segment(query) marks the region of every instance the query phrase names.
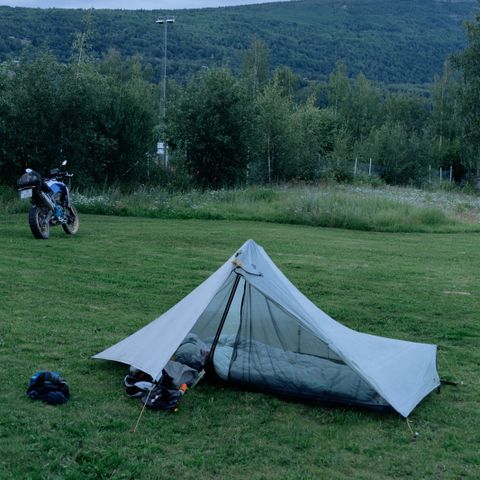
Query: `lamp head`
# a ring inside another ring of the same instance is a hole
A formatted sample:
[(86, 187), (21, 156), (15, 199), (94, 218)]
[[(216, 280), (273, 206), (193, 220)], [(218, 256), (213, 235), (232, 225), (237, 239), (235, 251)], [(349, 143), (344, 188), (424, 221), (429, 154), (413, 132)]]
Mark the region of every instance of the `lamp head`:
[(165, 18), (160, 18), (156, 20), (157, 25), (158, 24), (173, 23), (175, 22), (175, 18), (173, 17), (163, 17)]

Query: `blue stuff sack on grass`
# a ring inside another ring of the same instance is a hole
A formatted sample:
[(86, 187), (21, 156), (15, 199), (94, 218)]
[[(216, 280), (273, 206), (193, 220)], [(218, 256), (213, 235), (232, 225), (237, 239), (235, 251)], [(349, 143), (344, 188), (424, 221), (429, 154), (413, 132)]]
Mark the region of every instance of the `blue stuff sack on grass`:
[(59, 372), (43, 371), (37, 371), (30, 379), (27, 394), (31, 399), (44, 401), (46, 404), (55, 405), (66, 403), (70, 397), (69, 386), (67, 382), (61, 377)]

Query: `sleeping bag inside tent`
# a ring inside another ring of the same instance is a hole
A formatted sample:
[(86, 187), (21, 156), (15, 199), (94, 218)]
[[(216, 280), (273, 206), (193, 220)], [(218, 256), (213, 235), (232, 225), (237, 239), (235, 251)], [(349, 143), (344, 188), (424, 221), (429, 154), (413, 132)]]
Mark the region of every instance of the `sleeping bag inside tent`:
[(154, 378), (161, 378), (163, 366), (173, 357), (196, 368), (203, 367), (197, 363), (204, 361), (206, 368), (224, 381), (286, 396), (378, 408), (392, 408), (406, 418), (419, 402), (441, 384), (436, 367), (436, 345), (404, 341), (361, 333), (348, 328), (334, 320), (308, 300), (280, 271), (262, 248), (252, 240), (248, 240), (228, 261), (186, 297), (154, 321), (118, 343), (98, 354), (93, 358), (119, 361), (149, 373)]

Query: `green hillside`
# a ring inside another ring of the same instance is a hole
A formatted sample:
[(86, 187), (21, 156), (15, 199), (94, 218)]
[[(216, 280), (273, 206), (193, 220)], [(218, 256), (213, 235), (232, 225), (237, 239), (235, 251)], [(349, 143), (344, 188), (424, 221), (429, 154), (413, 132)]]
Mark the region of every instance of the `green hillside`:
[(244, 49), (248, 47), (255, 35), (269, 46), (271, 68), (286, 65), (306, 79), (321, 80), (333, 70), (337, 61), (345, 62), (353, 76), (361, 71), (372, 80), (388, 83), (423, 83), (432, 81), (434, 74), (440, 72), (447, 56), (463, 47), (465, 43), (464, 21), (470, 16), (476, 5), (475, 1), (398, 0), (300, 0), (291, 2), (197, 10), (160, 11), (92, 10), (36, 9), (0, 7), (0, 61), (18, 58), (22, 51), (48, 46), (62, 61), (70, 58), (76, 33), (88, 29), (89, 33), (89, 44), (95, 57), (113, 47), (125, 55), (141, 55), (145, 63), (151, 65), (153, 80), (158, 79), (163, 51), (163, 30), (155, 21), (158, 15), (174, 14), (177, 22), (169, 28), (168, 42), (169, 58), (169, 74), (181, 80), (202, 68), (227, 65), (237, 71), (240, 66)]

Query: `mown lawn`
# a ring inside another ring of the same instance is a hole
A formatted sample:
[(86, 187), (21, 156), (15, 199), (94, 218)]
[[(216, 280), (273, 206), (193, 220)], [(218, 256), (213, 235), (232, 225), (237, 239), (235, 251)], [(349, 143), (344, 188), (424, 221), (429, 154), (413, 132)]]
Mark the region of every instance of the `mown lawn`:
[[(0, 215), (0, 357), (3, 373), (0, 394), (0, 478), (117, 479), (228, 479), (388, 479), (392, 478), (449, 479), (480, 478), (479, 429), (480, 399), (480, 262), (478, 233), (434, 234), (390, 234), (237, 221), (163, 220), (82, 215), (80, 235), (69, 238), (55, 228), (49, 241), (34, 241), (24, 215)], [(218, 267), (249, 237), (260, 243), (289, 278), (323, 310), (350, 327), (374, 334), (440, 344), (439, 369), (442, 377), (461, 382), (457, 387), (446, 387), (424, 400), (411, 416), (412, 428), (420, 433), (415, 441), (405, 422), (399, 415), (289, 402), (266, 395), (209, 385), (205, 380), (187, 393), (177, 414), (146, 411), (136, 433), (131, 432), (140, 411), (141, 403), (124, 395), (122, 383), (126, 366), (93, 360), (89, 357), (138, 329), (183, 297)], [(60, 370), (71, 386), (72, 400), (64, 406), (52, 407), (30, 400), (25, 394), (29, 377), (38, 369)]]

